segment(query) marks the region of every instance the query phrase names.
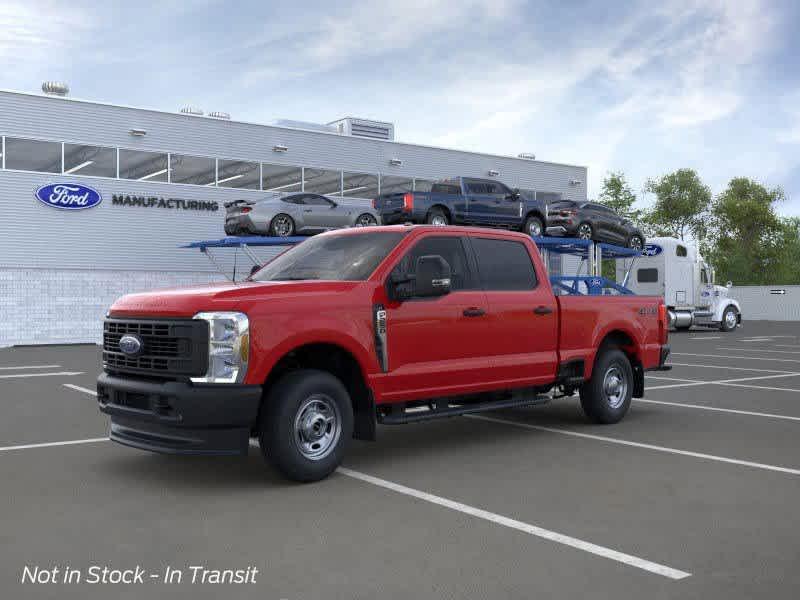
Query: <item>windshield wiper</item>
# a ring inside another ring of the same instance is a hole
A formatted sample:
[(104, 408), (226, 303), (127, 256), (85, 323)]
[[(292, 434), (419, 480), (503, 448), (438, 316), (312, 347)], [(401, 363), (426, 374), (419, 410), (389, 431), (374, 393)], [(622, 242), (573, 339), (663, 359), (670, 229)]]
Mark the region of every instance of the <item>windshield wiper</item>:
[(320, 277), (302, 276), (290, 276), (288, 277), (280, 277), (272, 279), (272, 281), (292, 281), (313, 280), (318, 280)]

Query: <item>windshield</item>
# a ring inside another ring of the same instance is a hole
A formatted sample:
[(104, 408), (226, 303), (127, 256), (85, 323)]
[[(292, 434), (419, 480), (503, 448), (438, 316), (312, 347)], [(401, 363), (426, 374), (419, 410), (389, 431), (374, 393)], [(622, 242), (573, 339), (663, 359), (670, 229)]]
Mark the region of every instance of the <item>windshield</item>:
[(297, 245), (276, 258), (252, 276), (251, 281), (324, 280), (357, 281), (366, 280), (380, 263), (397, 244), (403, 236), (404, 232), (377, 232), (356, 234), (323, 236), (313, 237)]

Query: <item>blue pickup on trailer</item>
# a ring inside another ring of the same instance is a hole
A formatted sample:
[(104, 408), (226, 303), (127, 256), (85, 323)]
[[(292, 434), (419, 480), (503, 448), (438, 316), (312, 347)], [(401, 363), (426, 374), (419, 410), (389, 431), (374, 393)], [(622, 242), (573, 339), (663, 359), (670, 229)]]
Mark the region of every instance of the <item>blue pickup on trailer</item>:
[(429, 192), (414, 191), (382, 194), (373, 201), (373, 206), (379, 213), (383, 224), (424, 223), (439, 225), (453, 224), (487, 226), (518, 230), (535, 237), (543, 235), (546, 229), (547, 203), (537, 199), (535, 193), (512, 189), (497, 180), (460, 177), (435, 182)]

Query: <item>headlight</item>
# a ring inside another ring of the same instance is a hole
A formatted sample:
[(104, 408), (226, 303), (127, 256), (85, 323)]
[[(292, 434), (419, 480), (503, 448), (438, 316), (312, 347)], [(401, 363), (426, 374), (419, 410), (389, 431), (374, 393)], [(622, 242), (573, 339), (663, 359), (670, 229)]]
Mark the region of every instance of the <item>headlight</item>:
[(192, 382), (207, 383), (242, 383), (246, 374), (249, 357), (249, 320), (245, 314), (236, 312), (202, 312), (197, 314), (193, 318), (207, 321), (209, 325), (208, 368), (205, 376), (191, 378)]

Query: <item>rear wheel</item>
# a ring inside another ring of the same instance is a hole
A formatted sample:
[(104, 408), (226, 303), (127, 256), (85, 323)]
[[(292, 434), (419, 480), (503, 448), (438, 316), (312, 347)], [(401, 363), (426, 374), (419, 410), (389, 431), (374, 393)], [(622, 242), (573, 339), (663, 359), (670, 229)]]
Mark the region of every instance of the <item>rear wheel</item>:
[(343, 459), (347, 444), (353, 434), (353, 413), (349, 395), (341, 381), (328, 372), (310, 369), (301, 369), (283, 376), (273, 387), (265, 399), (259, 422), (259, 442), (264, 458), (289, 479), (302, 482), (316, 481), (325, 478), (337, 468)]
[(544, 231), (544, 226), (542, 221), (539, 217), (531, 216), (527, 218), (524, 228), (524, 232), (529, 235), (533, 237), (538, 237), (543, 235)]
[(728, 306), (723, 313), (722, 320), (720, 326), (720, 330), (724, 332), (728, 332), (732, 331), (736, 329), (738, 325), (738, 313), (733, 306)]
[(633, 371), (628, 357), (620, 350), (616, 348), (600, 349), (600, 355), (596, 360), (593, 370), (591, 379), (583, 384), (580, 389), (580, 397), (582, 408), (589, 419), (595, 423), (604, 424), (612, 424), (621, 420), (627, 412), (630, 406), (633, 388)]
[(446, 226), (450, 224), (449, 219), (447, 215), (442, 209), (438, 208), (432, 208), (429, 212), (425, 221), (429, 224), (437, 226)]
[(365, 213), (361, 215), (356, 219), (356, 227), (362, 227), (373, 226), (377, 225), (377, 221), (375, 217), (369, 213)]
[(289, 237), (295, 232), (295, 225), (293, 219), (288, 215), (282, 213), (275, 216), (271, 221), (269, 230), (271, 234), (276, 237)]
[(579, 225), (576, 232), (576, 237), (580, 239), (591, 240), (593, 236), (593, 229), (590, 223), (584, 222)]

